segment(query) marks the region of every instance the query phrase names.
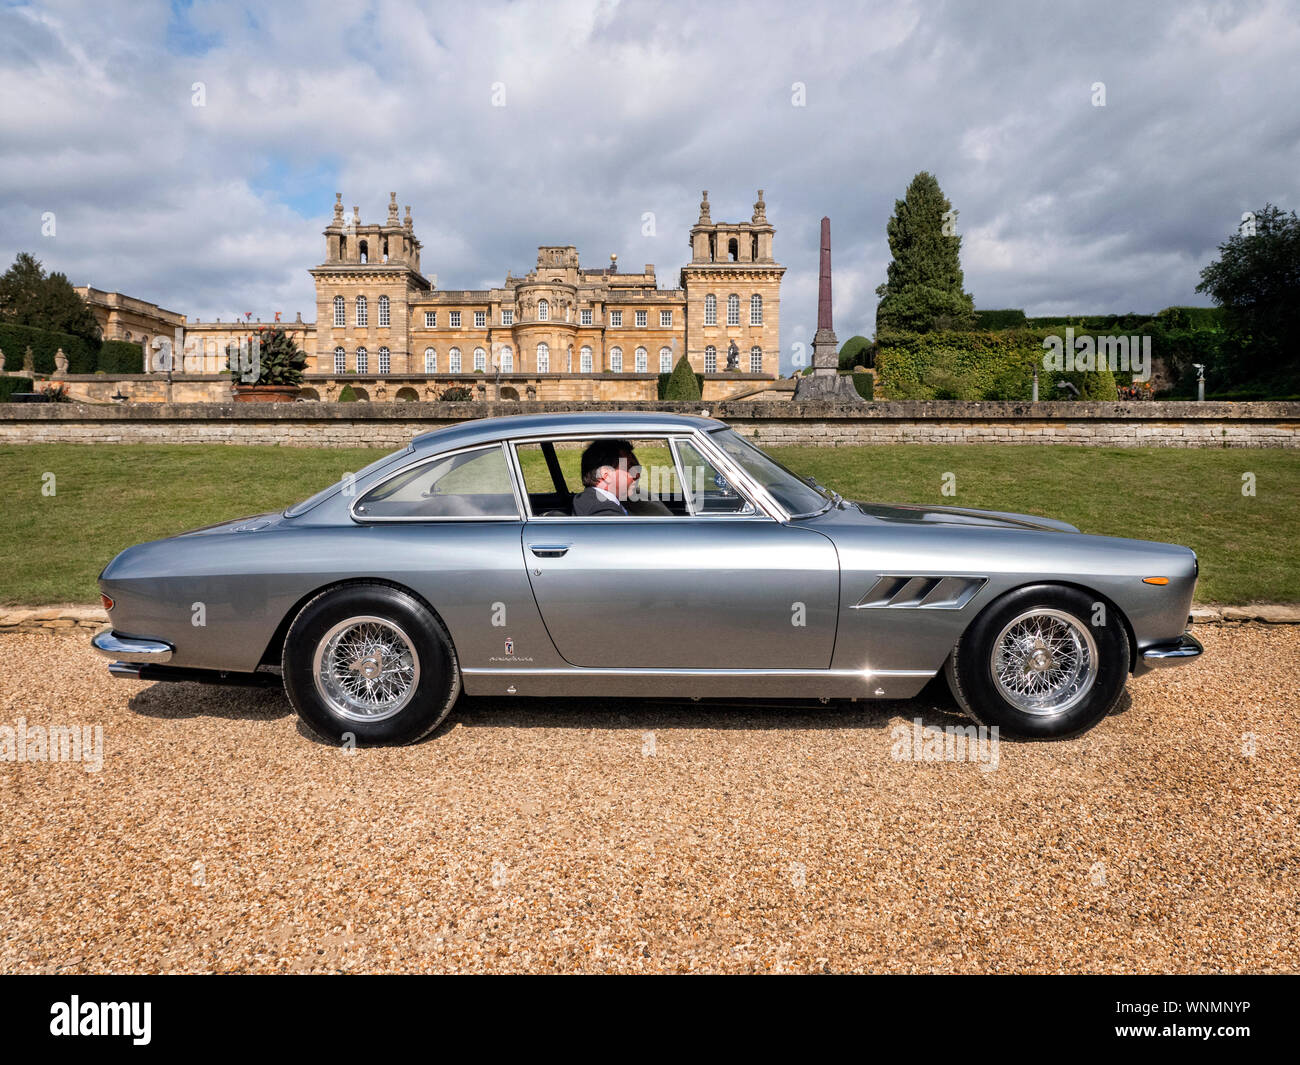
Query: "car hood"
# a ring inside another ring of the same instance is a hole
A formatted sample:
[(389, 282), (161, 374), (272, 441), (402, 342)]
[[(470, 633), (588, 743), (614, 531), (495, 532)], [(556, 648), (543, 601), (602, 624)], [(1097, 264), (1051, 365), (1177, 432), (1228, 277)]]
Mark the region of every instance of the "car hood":
[(867, 517), (890, 523), (956, 525), (1078, 533), (1078, 528), (1065, 522), (1033, 515), (932, 505), (892, 504), (846, 501), (848, 507), (854, 508)]

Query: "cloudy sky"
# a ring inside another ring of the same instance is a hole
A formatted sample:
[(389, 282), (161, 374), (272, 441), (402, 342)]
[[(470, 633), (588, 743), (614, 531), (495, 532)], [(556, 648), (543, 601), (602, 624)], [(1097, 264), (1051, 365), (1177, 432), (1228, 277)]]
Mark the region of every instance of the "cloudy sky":
[(840, 338), (870, 333), (888, 258), (885, 223), (915, 172), (932, 171), (958, 211), (966, 285), (980, 308), (1023, 307), (1028, 313), (1145, 311), (1207, 301), (1194, 292), (1199, 272), (1246, 212), (1267, 202), (1300, 209), (1300, 2), (903, 3), (545, 2), (261, 4), (111, 1), (0, 5), (0, 260), (26, 249), (76, 283), (126, 292), (198, 318), (315, 314), (310, 267), (320, 261), (335, 191), (368, 222), (383, 220), (390, 189), (411, 206), (425, 269), (443, 288), (483, 288), (533, 267), (538, 244), (575, 243), (586, 266), (656, 264), (661, 285), (675, 285), (703, 188), (709, 189), (713, 220), (747, 220), (761, 186), (786, 272), (781, 316), (783, 359), (815, 329), (818, 219), (832, 218), (835, 325)]

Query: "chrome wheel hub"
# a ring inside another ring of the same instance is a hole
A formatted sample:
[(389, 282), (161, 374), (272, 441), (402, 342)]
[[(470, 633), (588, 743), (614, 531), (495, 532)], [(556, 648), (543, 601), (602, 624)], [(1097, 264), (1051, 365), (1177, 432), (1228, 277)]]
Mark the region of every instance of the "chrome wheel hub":
[(402, 629), (390, 620), (374, 616), (357, 616), (339, 622), (323, 635), (317, 645), (313, 665), (313, 674), (318, 693), (340, 717), (361, 722), (373, 722), (395, 715), (411, 700), (418, 686), (420, 675), (418, 656), (410, 639)]
[(1048, 716), (1062, 713), (1079, 703), (1088, 694), (1096, 679), (1098, 668), (1097, 648), (1091, 633), (1078, 619), (1065, 612), (1043, 608), (1022, 613), (1005, 626), (994, 643), (990, 661), (992, 679), (1000, 694), (1012, 705), (1028, 713)]

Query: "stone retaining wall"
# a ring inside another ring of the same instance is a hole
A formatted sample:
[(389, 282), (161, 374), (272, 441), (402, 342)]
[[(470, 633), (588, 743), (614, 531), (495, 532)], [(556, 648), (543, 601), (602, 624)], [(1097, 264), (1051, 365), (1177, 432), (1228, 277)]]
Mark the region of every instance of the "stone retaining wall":
[(690, 403), (422, 403), (320, 404), (310, 403), (89, 405), (85, 404), (0, 404), (0, 444), (56, 442), (83, 443), (216, 443), (344, 447), (399, 447), (414, 435), (470, 418), (566, 411), (633, 410), (712, 414), (761, 444), (827, 447), (895, 443), (1044, 443), (1099, 446), (1300, 448), (1300, 403), (1043, 402), (878, 402), (851, 405), (783, 402)]

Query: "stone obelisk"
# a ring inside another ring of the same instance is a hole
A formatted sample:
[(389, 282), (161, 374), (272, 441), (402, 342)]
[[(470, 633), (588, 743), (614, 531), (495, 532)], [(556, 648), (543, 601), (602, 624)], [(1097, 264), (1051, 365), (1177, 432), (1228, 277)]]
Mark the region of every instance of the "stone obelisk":
[(820, 234), (820, 254), (817, 329), (813, 339), (813, 373), (798, 378), (794, 400), (823, 400), (851, 402), (863, 402), (852, 381), (838, 372), (838, 344), (832, 321), (830, 221), (828, 217), (822, 217)]

